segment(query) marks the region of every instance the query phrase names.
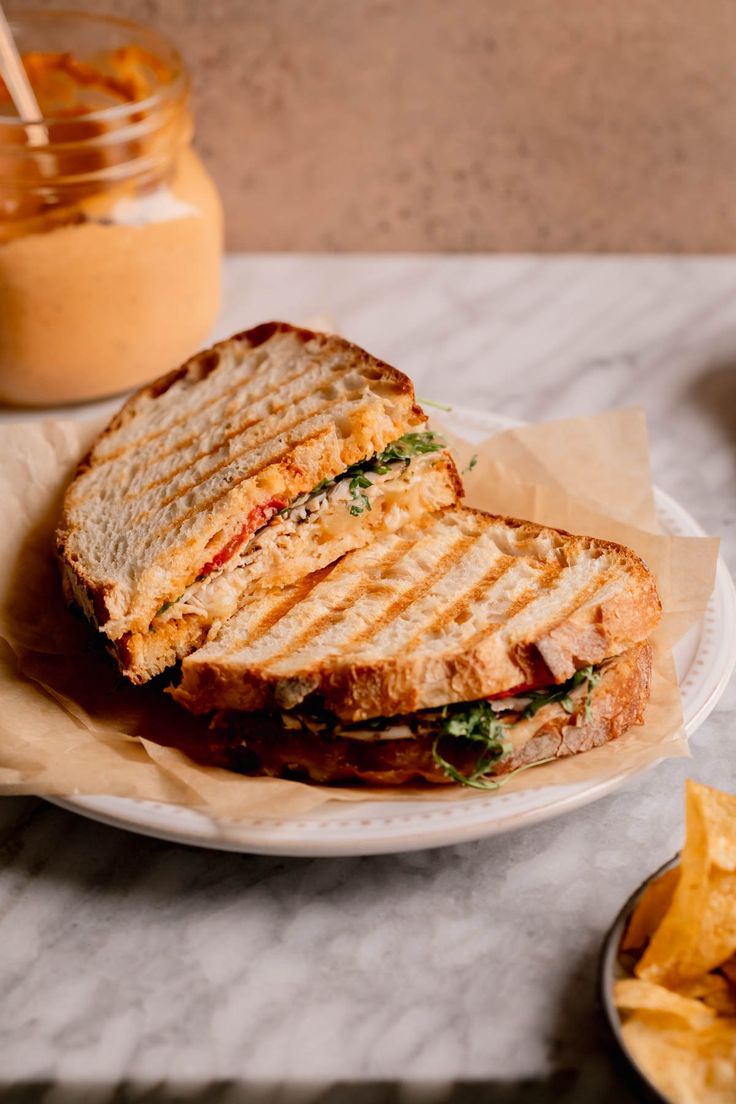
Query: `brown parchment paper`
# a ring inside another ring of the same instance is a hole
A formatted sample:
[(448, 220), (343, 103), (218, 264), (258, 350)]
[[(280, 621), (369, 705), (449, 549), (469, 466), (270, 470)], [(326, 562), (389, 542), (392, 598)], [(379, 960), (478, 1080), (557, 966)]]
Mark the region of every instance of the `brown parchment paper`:
[[(119, 677), (92, 630), (64, 607), (52, 550), (52, 537), (64, 486), (102, 423), (88, 421), (48, 421), (0, 426), (0, 496), (5, 508), (0, 534), (0, 792), (46, 795), (107, 794), (191, 805), (217, 818), (262, 817), (299, 813), (331, 800), (363, 801), (386, 795), (386, 790), (330, 788), (272, 779), (251, 779), (218, 769), (199, 767), (167, 742), (197, 738), (205, 722), (186, 713), (156, 687), (132, 688)], [(671, 647), (703, 612), (712, 589), (718, 544), (716, 539), (670, 537), (659, 532), (652, 493), (645, 422), (641, 411), (630, 410), (504, 431), (477, 447), (448, 434), (461, 470), (475, 453), (478, 463), (464, 476), (470, 505), (628, 544), (643, 557), (657, 578), (665, 611), (654, 638), (655, 666), (652, 696), (645, 722), (606, 747), (513, 776), (502, 792), (606, 776), (687, 752)], [(471, 800), (476, 796), (457, 787), (391, 790), (392, 799)]]

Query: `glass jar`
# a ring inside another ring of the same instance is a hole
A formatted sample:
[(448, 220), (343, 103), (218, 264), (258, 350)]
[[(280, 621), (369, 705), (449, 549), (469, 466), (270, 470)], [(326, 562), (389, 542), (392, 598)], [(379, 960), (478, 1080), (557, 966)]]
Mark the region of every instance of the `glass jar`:
[(163, 38), (139, 25), (109, 17), (78, 13), (35, 12), (11, 16), (10, 23), (41, 108), (42, 125), (26, 126), (20, 121), (0, 80), (0, 402), (41, 405), (99, 398), (147, 381), (178, 365), (202, 344), (219, 308), (223, 214), (216, 188), (193, 150), (188, 77), (178, 53)]

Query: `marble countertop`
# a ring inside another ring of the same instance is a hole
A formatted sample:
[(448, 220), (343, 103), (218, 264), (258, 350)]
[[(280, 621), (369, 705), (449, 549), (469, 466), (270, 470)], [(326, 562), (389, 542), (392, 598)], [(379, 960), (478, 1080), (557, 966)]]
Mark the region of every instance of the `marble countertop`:
[[(596, 966), (602, 938), (627, 894), (676, 850), (682, 835), (683, 780), (688, 775), (735, 791), (736, 686), (733, 681), (716, 709), (692, 740), (693, 759), (667, 761), (591, 807), (506, 837), (402, 856), (325, 860), (278, 859), (200, 851), (131, 835), (81, 819), (33, 798), (0, 801), (0, 1098), (54, 1104), (101, 1101), (303, 1102), (486, 1101), (626, 1102), (631, 1099), (606, 1051), (606, 1030), (596, 1009)], [(722, 536), (725, 562), (736, 569), (736, 259), (464, 257), (250, 256), (227, 260), (225, 308), (217, 336), (274, 316), (301, 321), (327, 312), (350, 337), (413, 375), (419, 395), (531, 419), (545, 419), (639, 403), (649, 417), (655, 478), (711, 532)]]

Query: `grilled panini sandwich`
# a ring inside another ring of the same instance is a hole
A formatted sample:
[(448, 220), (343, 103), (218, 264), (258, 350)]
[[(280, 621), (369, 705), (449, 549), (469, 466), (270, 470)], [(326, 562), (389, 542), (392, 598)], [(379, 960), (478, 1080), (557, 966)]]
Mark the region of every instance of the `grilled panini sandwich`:
[(408, 377), (340, 338), (272, 322), (224, 341), (134, 395), (95, 442), (67, 491), (56, 539), (67, 597), (77, 603), (105, 637), (124, 674), (136, 683), (143, 683), (198, 646), (259, 586), (286, 586), (372, 540), (377, 533), (395, 529), (455, 501), (462, 488), (454, 465), (439, 438), (428, 430)]
[(456, 506), (431, 514), (356, 551), (285, 590), (253, 594), (214, 640), (185, 660), (174, 698), (195, 713), (214, 713), (207, 744), (211, 760), (235, 769), (328, 782), (356, 780), (389, 785), (420, 779), (435, 783), (458, 781), (482, 787), (514, 769), (599, 746), (641, 720), (649, 689), (652, 653), (647, 640), (662, 612), (654, 581), (637, 555), (622, 546)]

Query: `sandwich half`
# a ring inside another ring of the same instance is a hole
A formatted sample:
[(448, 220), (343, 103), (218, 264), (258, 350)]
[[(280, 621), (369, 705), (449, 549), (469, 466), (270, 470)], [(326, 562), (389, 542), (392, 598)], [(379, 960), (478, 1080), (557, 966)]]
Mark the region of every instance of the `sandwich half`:
[(193, 712), (214, 714), (203, 754), (211, 761), (240, 770), (330, 782), (359, 780), (388, 785), (417, 780), (485, 786), (512, 770), (598, 746), (641, 720), (649, 692), (652, 653), (647, 640), (662, 613), (655, 583), (639, 557), (620, 545), (456, 506), (425, 517), (354, 552), (290, 588), (251, 595), (216, 639), (184, 660), (175, 699)]
[(143, 683), (200, 645), (258, 588), (286, 586), (374, 539), (377, 533), (393, 530), (455, 502), (463, 487), (441, 439), (428, 430), (409, 378), (338, 336), (316, 333), (281, 323), (269, 323), (220, 343), (134, 395), (95, 442), (67, 490), (56, 538), (66, 596), (80, 607), (105, 638), (123, 673), (135, 683)]

